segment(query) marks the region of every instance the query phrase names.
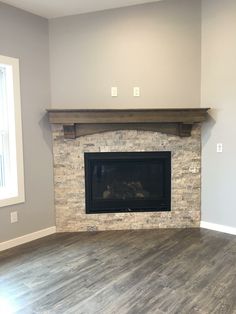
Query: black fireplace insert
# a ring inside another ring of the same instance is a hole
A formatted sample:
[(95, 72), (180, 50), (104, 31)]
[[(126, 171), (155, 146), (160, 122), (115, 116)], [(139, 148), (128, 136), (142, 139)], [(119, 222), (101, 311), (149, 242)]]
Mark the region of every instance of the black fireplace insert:
[(113, 152), (111, 153), (85, 153), (85, 176), (86, 214), (103, 213), (136, 212), (165, 211), (171, 211), (171, 152)]

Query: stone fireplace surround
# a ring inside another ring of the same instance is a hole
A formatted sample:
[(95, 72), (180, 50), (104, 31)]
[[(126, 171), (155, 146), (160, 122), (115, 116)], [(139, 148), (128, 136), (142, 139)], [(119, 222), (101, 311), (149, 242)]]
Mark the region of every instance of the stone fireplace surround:
[[(58, 232), (68, 232), (110, 230), (143, 229), (199, 227), (200, 221), (200, 202), (201, 180), (201, 128), (200, 124), (194, 124), (191, 136), (187, 137), (182, 137), (153, 131), (131, 130), (120, 130), (94, 134), (83, 136), (73, 140), (64, 138), (63, 124), (52, 124), (54, 167), (54, 184), (55, 196), (56, 224)], [(137, 151), (172, 151), (172, 208), (171, 212), (114, 213), (85, 215), (84, 152), (134, 152)]]

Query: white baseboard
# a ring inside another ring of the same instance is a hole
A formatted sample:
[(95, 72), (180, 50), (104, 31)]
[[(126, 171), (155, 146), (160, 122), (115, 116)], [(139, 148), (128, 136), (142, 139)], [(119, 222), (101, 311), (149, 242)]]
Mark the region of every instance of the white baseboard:
[[(56, 233), (56, 227), (54, 226), (49, 228), (37, 231), (33, 233), (22, 236), (5, 242), (0, 243), (0, 252), (19, 245), (30, 242), (37, 239)], [(236, 235), (236, 228), (231, 227), (212, 223), (201, 221), (200, 226), (202, 228), (220, 232), (229, 234)]]
[(37, 239), (50, 235), (56, 233), (56, 227), (54, 226), (46, 229), (45, 229), (19, 237), (5, 242), (0, 243), (0, 251), (3, 251), (13, 247), (18, 246), (25, 243), (30, 242)]
[(236, 228), (231, 227), (217, 224), (201, 221), (200, 226), (202, 228), (216, 231), (229, 234), (236, 235)]

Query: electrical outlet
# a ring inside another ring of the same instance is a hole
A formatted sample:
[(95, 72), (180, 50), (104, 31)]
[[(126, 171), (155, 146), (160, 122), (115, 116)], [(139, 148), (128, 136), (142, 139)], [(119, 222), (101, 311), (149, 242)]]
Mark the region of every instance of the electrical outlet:
[(133, 90), (133, 96), (136, 97), (140, 97), (140, 87), (134, 87)]
[(10, 215), (11, 223), (15, 223), (18, 222), (18, 213), (16, 210), (15, 212), (11, 212)]
[(117, 97), (118, 95), (118, 91), (117, 87), (111, 87), (111, 96), (113, 97)]
[(223, 151), (223, 144), (222, 143), (218, 143), (217, 146), (217, 153), (222, 153)]

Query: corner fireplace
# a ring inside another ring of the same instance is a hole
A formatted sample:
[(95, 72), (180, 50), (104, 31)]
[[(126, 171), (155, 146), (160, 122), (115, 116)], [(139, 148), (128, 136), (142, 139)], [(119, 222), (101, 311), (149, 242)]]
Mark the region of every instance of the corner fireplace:
[(85, 165), (85, 180), (86, 210), (86, 214), (132, 212), (171, 211), (171, 152), (164, 152), (125, 152), (103, 153), (84, 153)]

